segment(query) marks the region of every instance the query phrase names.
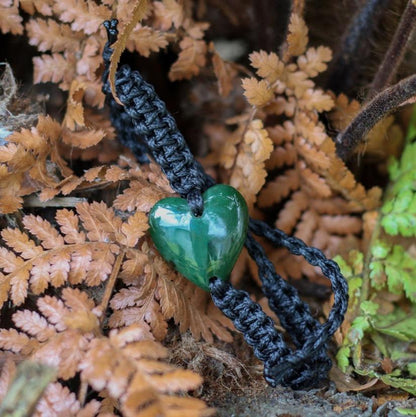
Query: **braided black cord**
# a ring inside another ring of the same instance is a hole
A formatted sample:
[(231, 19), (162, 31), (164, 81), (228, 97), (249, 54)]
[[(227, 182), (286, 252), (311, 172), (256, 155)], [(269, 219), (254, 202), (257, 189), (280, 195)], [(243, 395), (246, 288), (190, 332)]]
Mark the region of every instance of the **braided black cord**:
[(293, 341), (297, 348), (301, 347), (305, 341), (316, 329), (319, 324), (312, 316), (308, 305), (301, 300), (296, 289), (276, 273), (275, 269), (272, 263), (266, 255), (262, 247), (249, 233), (247, 237), (246, 245), (249, 255), (257, 261), (259, 276), (261, 276), (263, 293), (268, 297), (270, 307), (277, 315), (283, 327), (287, 329)]
[(133, 125), (132, 120), (124, 110), (123, 106), (121, 106), (114, 100), (109, 99), (107, 95), (106, 100), (110, 108), (110, 115), (111, 121), (117, 132), (120, 142), (131, 150), (139, 163), (149, 163), (148, 150), (145, 144), (141, 141), (136, 132), (135, 126)]
[(107, 28), (108, 39), (103, 52), (103, 56), (105, 67), (102, 79), (105, 90), (102, 91), (106, 94), (106, 103), (110, 109), (110, 117), (112, 124), (115, 128), (119, 139), (122, 144), (130, 149), (139, 163), (146, 163), (150, 161), (147, 156), (148, 150), (146, 145), (137, 134), (133, 121), (129, 115), (124, 111), (124, 107), (117, 103), (108, 92), (109, 86), (107, 82), (109, 71), (109, 67), (111, 56), (113, 51), (110, 47), (117, 39), (118, 32), (116, 27), (117, 25), (116, 21), (105, 21), (103, 25)]
[[(129, 117), (128, 125), (133, 125), (136, 135), (146, 138), (147, 146), (153, 157), (160, 165), (174, 190), (188, 200), (191, 209), (195, 215), (201, 215), (203, 211), (203, 204), (202, 193), (213, 183), (195, 160), (186, 143), (184, 138), (177, 128), (175, 120), (168, 112), (164, 103), (157, 95), (153, 87), (144, 80), (138, 71), (133, 71), (127, 66), (122, 66), (117, 72), (115, 87), (119, 100), (124, 104), (124, 111)], [(110, 38), (104, 49), (103, 56), (106, 67), (103, 91), (107, 96), (111, 96), (111, 91), (108, 79), (108, 69), (112, 51), (110, 46), (117, 37), (117, 20), (113, 19), (104, 23)]]
[[(302, 240), (295, 237), (289, 237), (282, 230), (272, 228), (263, 222), (254, 219), (250, 219), (249, 228), (257, 235), (266, 237), (270, 241), (276, 246), (282, 246), (287, 248), (292, 254), (303, 256), (311, 265), (320, 267), (324, 276), (330, 279), (334, 296), (334, 304), (327, 321), (324, 325), (320, 325), (318, 332), (322, 333), (322, 337), (326, 332), (329, 338), (334, 333), (341, 324), (348, 306), (348, 286), (346, 281), (343, 276), (337, 263), (329, 259), (317, 248), (307, 246)], [(276, 300), (277, 305), (280, 301)]]
[(253, 349), (256, 356), (261, 360), (266, 362), (271, 361), (275, 364), (280, 356), (287, 356), (290, 352), (283, 339), (281, 334), (276, 331), (273, 320), (264, 313), (259, 304), (252, 301), (249, 294), (246, 291), (234, 289), (231, 284), (219, 278), (215, 277), (210, 280), (210, 289), (215, 305), (220, 308), (225, 315), (232, 320), (236, 328), (243, 333), (245, 340)]
[[(265, 378), (270, 384), (277, 383), (299, 388), (317, 384), (325, 378), (331, 366), (331, 362), (327, 355), (326, 339), (320, 338), (317, 344), (317, 331), (321, 325), (312, 316), (308, 305), (301, 300), (296, 289), (276, 273), (274, 266), (266, 255), (263, 248), (249, 233), (246, 242), (246, 246), (251, 257), (256, 260), (262, 283), (262, 290), (268, 299), (269, 306), (277, 315), (282, 325), (290, 335), (295, 345), (298, 350), (286, 358), (282, 357), (274, 366), (265, 367)], [(308, 341), (313, 342), (311, 347)]]
[[(326, 352), (326, 342), (342, 322), (347, 307), (347, 286), (336, 264), (325, 257), (319, 249), (311, 248), (298, 239), (290, 238), (280, 231), (272, 229), (262, 222), (250, 219), (250, 228), (252, 232), (270, 239), (273, 244), (286, 246), (292, 253), (303, 256), (313, 265), (320, 266), (324, 274), (330, 278), (335, 294), (335, 303), (327, 321), (323, 326), (313, 319), (308, 306), (300, 298), (296, 290), (276, 273), (273, 265), (267, 257), (262, 247), (248, 234), (246, 245), (250, 255), (257, 262), (263, 286), (263, 291), (268, 298), (270, 307), (278, 316), (282, 324), (286, 328), (298, 350), (294, 352), (287, 347), (282, 337), (274, 327), (273, 322), (249, 296), (246, 292), (234, 289), (232, 285), (214, 277), (210, 282), (211, 295), (214, 302), (234, 323), (237, 329), (242, 332), (248, 344), (253, 347), (255, 355), (265, 363), (264, 372), (266, 381), (273, 386), (280, 384), (297, 389), (315, 385), (326, 376), (331, 364)], [(103, 90), (106, 94), (112, 113), (113, 122), (119, 133), (125, 136), (124, 143), (135, 151), (137, 145), (131, 143), (138, 135), (146, 140), (148, 150), (159, 164), (171, 183), (172, 188), (188, 200), (191, 210), (198, 215), (203, 211), (202, 192), (215, 183), (213, 179), (206, 174), (201, 166), (193, 157), (172, 116), (168, 113), (164, 104), (156, 94), (152, 86), (145, 82), (139, 73), (126, 66), (117, 71), (115, 86), (117, 94), (124, 106), (119, 106), (112, 97), (108, 79), (108, 68), (112, 52), (111, 45), (117, 38), (117, 20), (104, 22), (109, 38), (103, 53), (106, 69), (103, 77), (104, 85)], [(144, 148), (137, 149), (139, 154)]]

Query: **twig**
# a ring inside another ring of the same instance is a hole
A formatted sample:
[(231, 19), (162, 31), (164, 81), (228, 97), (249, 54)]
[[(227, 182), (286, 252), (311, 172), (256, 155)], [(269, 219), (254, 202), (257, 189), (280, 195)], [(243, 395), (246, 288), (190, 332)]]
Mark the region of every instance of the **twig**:
[(16, 374), (0, 406), (0, 417), (30, 417), (35, 409), (36, 405), (48, 384), (56, 377), (56, 369), (49, 366), (28, 361), (20, 363), (17, 369)]
[(87, 394), (88, 388), (88, 382), (84, 380), (81, 379), (81, 381), (78, 393), (78, 400), (82, 407), (84, 406)]
[(379, 19), (382, 15), (384, 10), (388, 5), (391, 0), (367, 0), (364, 4), (358, 11), (345, 31), (342, 41), (340, 49), (336, 54), (334, 60), (331, 65), (330, 71), (331, 71), (326, 87), (337, 93), (343, 92), (345, 93), (356, 86), (358, 80), (362, 75), (360, 70), (365, 62), (368, 55), (371, 50), (369, 41), (373, 32), (377, 26)]
[(384, 59), (375, 76), (368, 96), (371, 97), (391, 83), (392, 80), (397, 71), (402, 60), (408, 44), (408, 42), (415, 28), (416, 22), (416, 6), (414, 5), (412, 0), (409, 0), (405, 9), (390, 45), (384, 57)]
[(97, 309), (101, 314), (101, 323), (104, 317), (104, 313), (106, 310), (112, 294), (116, 280), (118, 276), (125, 254), (124, 250), (122, 250), (117, 257), (113, 267), (112, 272), (107, 283), (101, 302)]
[(337, 135), (335, 140), (336, 144), (336, 151), (338, 156), (344, 160), (348, 158), (356, 147), (363, 141), (368, 133), (375, 125), (379, 121), (390, 113), (395, 110), (402, 104), (412, 97), (416, 95), (416, 75), (412, 75), (380, 93), (367, 103), (344, 131)]
[(50, 200), (46, 201), (41, 201), (37, 195), (33, 194), (24, 198), (24, 207), (39, 207), (43, 208), (50, 207), (75, 207), (79, 203), (89, 201), (85, 198), (71, 197), (55, 197)]

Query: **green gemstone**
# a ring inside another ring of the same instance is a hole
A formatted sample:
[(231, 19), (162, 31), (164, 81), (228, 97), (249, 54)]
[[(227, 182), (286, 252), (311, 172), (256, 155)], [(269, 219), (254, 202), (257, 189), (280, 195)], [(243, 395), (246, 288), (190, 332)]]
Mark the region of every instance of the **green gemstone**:
[(204, 204), (204, 211), (201, 217), (197, 217), (192, 214), (185, 199), (172, 197), (163, 199), (156, 203), (149, 215), (150, 232), (154, 243), (161, 255), (168, 261), (172, 261), (176, 269), (192, 282), (209, 292), (209, 279), (215, 276), (227, 281), (245, 242), (248, 225), (248, 209), (245, 201), (239, 192), (229, 185), (216, 185), (211, 187), (203, 194)]

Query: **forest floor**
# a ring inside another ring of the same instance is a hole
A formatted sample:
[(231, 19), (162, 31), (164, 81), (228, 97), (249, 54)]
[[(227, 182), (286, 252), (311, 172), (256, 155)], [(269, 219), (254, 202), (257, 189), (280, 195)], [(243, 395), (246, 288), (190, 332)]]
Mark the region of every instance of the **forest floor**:
[[(388, 400), (381, 404), (378, 398), (365, 396), (359, 393), (338, 393), (332, 384), (329, 389), (321, 389), (306, 391), (294, 391), (288, 388), (279, 387), (273, 388), (263, 385), (260, 389), (244, 389), (239, 393), (229, 392), (213, 403), (217, 408), (219, 417), (315, 417), (319, 416), (332, 417), (402, 417), (404, 413), (397, 410), (416, 408), (416, 399), (402, 400)], [(382, 397), (383, 401), (389, 397)], [(393, 393), (390, 398), (395, 398)]]

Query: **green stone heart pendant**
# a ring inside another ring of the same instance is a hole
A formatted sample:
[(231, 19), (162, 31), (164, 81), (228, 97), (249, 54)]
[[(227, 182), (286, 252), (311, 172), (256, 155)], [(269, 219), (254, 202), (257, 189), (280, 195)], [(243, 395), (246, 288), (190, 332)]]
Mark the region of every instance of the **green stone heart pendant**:
[(227, 281), (245, 242), (248, 225), (248, 211), (246, 203), (241, 194), (231, 186), (225, 185), (216, 185), (211, 187), (203, 194), (204, 204), (203, 216), (197, 217), (192, 214), (185, 199), (172, 197), (163, 199), (156, 203), (149, 214), (150, 233), (156, 247), (165, 260), (173, 262), (176, 269), (192, 282), (209, 292), (209, 279), (215, 276)]

